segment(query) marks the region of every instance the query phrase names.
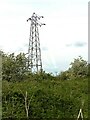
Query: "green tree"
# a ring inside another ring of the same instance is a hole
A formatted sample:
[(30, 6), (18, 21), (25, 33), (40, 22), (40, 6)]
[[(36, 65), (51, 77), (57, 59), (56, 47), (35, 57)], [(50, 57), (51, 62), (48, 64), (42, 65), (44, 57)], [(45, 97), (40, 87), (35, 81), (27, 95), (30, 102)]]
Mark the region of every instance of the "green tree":
[(69, 78), (69, 71), (68, 70), (66, 71), (62, 71), (59, 76), (60, 76), (60, 79), (63, 80), (68, 80)]
[(73, 63), (72, 61), (70, 65), (72, 66), (69, 68), (69, 72), (71, 76), (78, 77), (83, 77), (87, 76), (88, 72), (88, 68), (87, 61), (83, 60), (83, 59), (80, 55), (76, 60), (75, 58)]
[(10, 81), (13, 80), (22, 80), (24, 78), (26, 70), (26, 64), (27, 60), (24, 53), (21, 53), (16, 56), (15, 57), (14, 53), (7, 55), (9, 54), (4, 54), (3, 52), (2, 57), (2, 75), (3, 79)]
[(12, 77), (12, 76), (15, 72), (15, 60), (14, 53), (13, 53), (9, 55), (3, 53), (2, 58), (2, 75), (3, 79), (5, 79), (9, 81)]
[(15, 65), (16, 69), (15, 69), (16, 71), (15, 76), (16, 74), (16, 78), (23, 79), (26, 74), (27, 68), (26, 64), (27, 62), (27, 58), (26, 58), (24, 53), (21, 53), (16, 56)]

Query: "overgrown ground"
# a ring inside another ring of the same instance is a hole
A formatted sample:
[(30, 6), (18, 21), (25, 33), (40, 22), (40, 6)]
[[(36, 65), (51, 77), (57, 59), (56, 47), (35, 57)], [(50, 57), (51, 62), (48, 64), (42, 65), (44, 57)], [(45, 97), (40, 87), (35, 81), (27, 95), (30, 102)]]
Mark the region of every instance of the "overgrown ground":
[(3, 118), (19, 118), (17, 119), (23, 118), (27, 118), (27, 116), (25, 106), (25, 102), (26, 90), (27, 92), (27, 105), (29, 105), (29, 107), (28, 112), (29, 110), (28, 118), (37, 118), (41, 119), (46, 118), (44, 119), (51, 118), (49, 119), (62, 118), (74, 118), (76, 119), (79, 112), (80, 108), (82, 108), (84, 118), (88, 118), (88, 79), (86, 78), (82, 78), (84, 79), (66, 80), (53, 79), (51, 80), (48, 79), (44, 80), (34, 80), (30, 79), (20, 82), (11, 82), (5, 81), (3, 80), (2, 92), (3, 96), (2, 98), (3, 112)]
[(29, 68), (27, 66), (27, 59), (25, 55), (25, 53), (21, 53), (15, 56), (15, 54), (14, 53), (10, 54), (5, 54), (2, 50), (2, 101), (2, 111), (3, 119), (5, 118), (9, 119), (20, 120), (21, 118), (25, 120), (26, 119), (34, 119), (38, 118), (38, 120), (45, 120), (49, 118), (51, 120), (60, 119), (64, 119), (68, 120), (71, 118), (76, 120), (80, 109), (81, 107), (83, 114), (84, 118), (88, 118), (88, 81), (87, 77), (90, 77), (90, 64), (80, 56), (76, 59), (74, 58), (73, 62), (70, 63), (70, 67), (65, 71), (60, 72), (58, 75), (54, 76), (54, 75), (50, 73), (46, 73), (45, 71), (39, 71), (35, 73), (30, 72)]

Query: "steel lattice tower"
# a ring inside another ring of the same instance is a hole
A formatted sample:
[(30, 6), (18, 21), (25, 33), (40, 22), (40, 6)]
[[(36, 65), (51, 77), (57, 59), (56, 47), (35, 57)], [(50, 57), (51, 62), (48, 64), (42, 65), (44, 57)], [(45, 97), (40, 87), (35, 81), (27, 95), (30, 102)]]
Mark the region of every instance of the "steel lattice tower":
[(43, 16), (40, 16), (34, 13), (33, 13), (31, 17), (31, 18), (28, 19), (27, 22), (30, 20), (31, 21), (30, 32), (29, 42), (28, 55), (28, 70), (29, 68), (31, 72), (40, 72), (38, 71), (42, 72), (42, 67), (41, 52), (40, 46), (39, 33), (38, 26), (42, 27), (40, 26), (45, 25), (45, 24), (40, 23), (40, 18), (43, 18)]

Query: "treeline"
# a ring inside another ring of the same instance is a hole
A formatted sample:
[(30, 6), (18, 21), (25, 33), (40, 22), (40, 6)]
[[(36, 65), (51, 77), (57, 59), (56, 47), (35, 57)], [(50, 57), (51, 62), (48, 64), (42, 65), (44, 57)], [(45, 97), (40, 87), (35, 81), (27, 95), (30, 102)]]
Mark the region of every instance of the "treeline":
[(15, 53), (10, 54), (6, 54), (2, 51), (2, 120), (7, 119), (20, 119), (39, 119), (44, 120), (51, 119), (49, 120), (56, 119), (67, 119), (73, 118), (71, 119), (76, 119), (79, 112), (80, 108), (82, 108), (84, 118), (88, 118), (88, 76), (90, 76), (89, 72), (90, 64), (88, 64), (86, 60), (83, 60), (83, 58), (79, 56), (78, 58), (73, 60), (73, 62), (71, 62), (70, 67), (65, 71), (61, 72), (57, 75), (55, 77), (52, 73), (47, 73), (44, 71), (38, 73), (32, 73), (28, 70), (27, 65), (27, 59), (24, 53), (20, 53), (17, 55), (13, 54)]
[(71, 62), (70, 67), (69, 69), (65, 71), (60, 73), (60, 78), (64, 80), (74, 79), (81, 78), (85, 78), (90, 76), (90, 64), (80, 56), (76, 59), (75, 58), (73, 62)]
[(89, 75), (89, 71), (88, 67), (89, 69), (90, 67), (89, 68), (90, 64), (88, 64), (86, 60), (82, 60), (84, 59), (80, 56), (72, 62), (71, 61), (70, 68), (68, 70), (60, 72), (56, 77), (50, 73), (47, 73), (44, 71), (41, 72), (43, 73), (39, 72), (38, 74), (34, 74), (29, 71), (27, 65), (27, 56), (26, 58), (25, 53), (19, 53), (19, 54), (15, 56), (15, 54), (14, 53), (10, 54), (5, 54), (3, 51), (2, 54), (2, 78), (3, 80), (12, 81), (21, 81), (29, 78), (34, 79), (47, 79), (47, 78), (51, 79), (55, 78), (59, 79), (64, 80), (74, 79), (78, 77), (78, 78), (81, 77), (79, 78), (83, 77), (87, 77)]

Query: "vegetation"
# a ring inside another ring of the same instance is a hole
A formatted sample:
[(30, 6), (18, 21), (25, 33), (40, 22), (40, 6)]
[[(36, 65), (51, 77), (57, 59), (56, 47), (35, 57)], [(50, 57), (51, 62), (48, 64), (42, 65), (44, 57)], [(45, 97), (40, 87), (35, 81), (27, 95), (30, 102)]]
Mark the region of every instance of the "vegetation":
[(46, 120), (48, 118), (52, 119), (59, 118), (57, 119), (72, 118), (77, 118), (80, 108), (82, 108), (84, 118), (88, 118), (88, 77), (90, 76), (88, 68), (90, 68), (86, 61), (81, 57), (80, 56), (72, 62), (71, 61), (70, 68), (67, 70), (62, 72), (58, 75), (57, 76), (53, 76), (53, 75), (44, 71), (42, 73), (34, 74), (29, 72), (27, 68), (27, 58), (26, 58), (24, 53), (21, 53), (16, 56), (14, 54), (9, 54), (9, 55), (2, 52), (2, 99), (3, 119), (6, 118), (19, 118), (17, 119), (26, 118), (34, 118), (44, 119)]

